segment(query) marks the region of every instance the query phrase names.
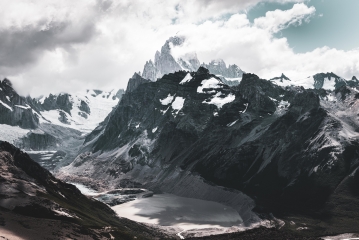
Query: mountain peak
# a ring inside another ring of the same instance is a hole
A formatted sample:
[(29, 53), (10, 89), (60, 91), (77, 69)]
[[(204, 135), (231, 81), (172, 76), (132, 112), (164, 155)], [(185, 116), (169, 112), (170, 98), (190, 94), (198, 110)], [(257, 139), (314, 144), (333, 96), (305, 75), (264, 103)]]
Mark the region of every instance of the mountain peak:
[(275, 77), (269, 80), (272, 81), (278, 81), (282, 83), (283, 83), (284, 80), (289, 81), (291, 81), (289, 78), (282, 73), (280, 77)]
[(137, 73), (135, 72), (133, 76), (129, 79), (127, 87), (126, 92), (131, 92), (135, 90), (138, 86), (144, 83), (150, 82), (150, 80), (148, 80), (142, 77)]
[(3, 85), (7, 85), (11, 87), (12, 87), (12, 83), (11, 82), (9, 79), (5, 78), (2, 82)]
[(197, 71), (196, 74), (196, 75), (209, 74), (209, 70), (206, 68), (202, 66), (200, 66)]
[[(185, 37), (176, 36), (174, 37), (170, 37), (161, 48), (161, 51), (156, 51), (154, 61), (147, 61), (145, 65), (142, 73), (142, 77), (149, 80), (154, 81), (166, 74), (167, 74), (182, 70), (187, 71), (191, 71), (195, 72), (201, 65), (200, 61), (199, 61), (195, 52), (189, 52), (182, 54), (177, 55), (176, 51), (172, 51), (173, 47), (180, 46), (185, 42)], [(220, 77), (224, 78), (228, 78), (232, 81), (236, 81), (242, 77), (243, 72), (236, 64), (227, 66), (223, 59), (216, 59), (207, 64), (203, 63), (202, 66), (209, 70), (209, 72)]]

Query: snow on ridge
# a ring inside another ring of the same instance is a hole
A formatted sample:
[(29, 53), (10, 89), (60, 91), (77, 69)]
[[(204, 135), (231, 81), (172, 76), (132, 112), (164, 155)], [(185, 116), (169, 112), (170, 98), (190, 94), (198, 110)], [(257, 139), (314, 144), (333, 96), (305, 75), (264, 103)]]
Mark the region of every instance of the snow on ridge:
[(25, 109), (31, 109), (31, 108), (27, 103), (26, 106), (18, 105), (16, 105), (14, 106), (20, 108)]
[(236, 78), (224, 78), (228, 81), (236, 81), (241, 82), (242, 78), (243, 77), (238, 77)]
[(11, 101), (9, 96), (6, 96), (6, 98), (10, 103)]
[(209, 101), (206, 100), (201, 103), (210, 104), (216, 105), (218, 109), (222, 108), (225, 104), (232, 102), (235, 100), (235, 95), (234, 95), (231, 93), (226, 96), (226, 97), (223, 98), (219, 97), (223, 94), (220, 92), (219, 92), (211, 98), (210, 101)]
[(269, 97), (273, 102), (278, 102), (278, 100), (273, 98)]
[(215, 89), (222, 88), (222, 86), (218, 84), (222, 84), (220, 83), (222, 82), (217, 79), (212, 77), (212, 78), (204, 80), (201, 82), (201, 86), (198, 87), (197, 90), (198, 93), (205, 93), (207, 92), (203, 90), (205, 89), (211, 88)]
[(169, 105), (173, 100), (174, 96), (171, 96), (171, 94), (167, 94), (169, 95), (164, 99), (160, 99), (161, 104), (164, 105)]
[(244, 105), (246, 108), (242, 111), (238, 111), (241, 113), (245, 113), (248, 108), (248, 105), (250, 104), (246, 103)]
[(0, 102), (3, 106), (7, 108), (11, 111), (13, 111), (13, 109), (8, 105), (0, 100)]
[(160, 112), (164, 115), (169, 109), (169, 107), (165, 110), (160, 110)]
[(335, 90), (335, 80), (337, 80), (333, 77), (326, 78), (328, 77), (324, 78), (324, 80), (323, 87), (321, 88), (328, 90)]
[(234, 125), (239, 119), (236, 120), (228, 124), (227, 123), (227, 127), (230, 127)]
[(43, 96), (38, 100), (41, 104), (44, 104), (44, 102), (46, 98), (47, 97)]
[(189, 73), (188, 73), (179, 84), (183, 84), (182, 85), (187, 82), (189, 82), (192, 78), (191, 74)]

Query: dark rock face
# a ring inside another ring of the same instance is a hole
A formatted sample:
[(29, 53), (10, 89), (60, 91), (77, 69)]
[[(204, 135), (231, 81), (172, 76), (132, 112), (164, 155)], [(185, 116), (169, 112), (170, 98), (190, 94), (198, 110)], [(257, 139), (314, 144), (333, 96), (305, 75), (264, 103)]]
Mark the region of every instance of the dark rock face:
[(114, 100), (115, 98), (115, 96), (119, 99), (120, 102), (122, 98), (122, 96), (125, 92), (125, 90), (123, 89), (119, 89), (116, 94), (113, 98)]
[(31, 98), (27, 98), (19, 96), (13, 88), (11, 82), (7, 79), (2, 80), (4, 81), (0, 81), (0, 123), (9, 125), (14, 126), (19, 126), (23, 128), (33, 129), (37, 127), (39, 123), (38, 111), (34, 103)]
[(70, 99), (70, 95), (69, 94), (65, 94), (55, 95), (50, 94), (49, 97), (45, 98), (44, 102), (42, 105), (43, 109), (47, 111), (58, 109), (60, 109), (66, 112), (71, 115), (71, 111), (73, 107)]
[(149, 81), (149, 80), (142, 78), (139, 74), (135, 73), (132, 77), (132, 78), (129, 79), (127, 87), (126, 92), (131, 92), (135, 90), (138, 86), (144, 83), (150, 82)]
[(274, 102), (268, 97), (280, 95), (278, 93), (283, 91), (282, 88), (275, 86), (269, 82), (265, 80), (259, 79), (259, 77), (253, 74), (244, 74), (241, 82), (239, 86), (239, 90), (241, 93), (243, 98), (251, 103), (251, 108), (257, 112), (264, 114), (272, 113), (276, 110), (276, 106)]
[(86, 102), (82, 100), (81, 100), (80, 104), (79, 109), (80, 110), (88, 114), (92, 113), (91, 112), (90, 108)]
[(30, 131), (25, 137), (24, 136), (21, 140), (17, 145), (22, 148), (25, 149), (30, 149), (35, 151), (48, 150), (56, 149), (58, 144), (60, 144), (59, 139), (58, 139), (54, 136), (48, 133), (44, 132), (40, 130)]
[(334, 81), (335, 83), (335, 88), (338, 88), (344, 85), (346, 85), (346, 81), (340, 77), (331, 72), (332, 73), (319, 73), (313, 76), (314, 80), (314, 88), (317, 89), (323, 88), (325, 80)]
[(68, 117), (67, 117), (65, 112), (63, 111), (59, 111), (59, 118), (58, 116), (59, 121), (65, 124), (70, 124), (69, 121)]

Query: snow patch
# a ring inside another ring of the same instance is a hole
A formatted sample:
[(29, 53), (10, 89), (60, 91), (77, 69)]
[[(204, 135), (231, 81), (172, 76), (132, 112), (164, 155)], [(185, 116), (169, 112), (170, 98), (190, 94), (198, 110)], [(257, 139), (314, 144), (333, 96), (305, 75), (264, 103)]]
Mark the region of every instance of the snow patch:
[(244, 105), (246, 108), (242, 111), (238, 111), (241, 113), (245, 113), (247, 109), (249, 104), (247, 103), (245, 103)]
[(326, 97), (326, 100), (332, 102), (336, 101), (336, 99), (332, 94), (328, 94)]
[(183, 107), (185, 99), (181, 97), (176, 97), (172, 104), (172, 108), (174, 109), (173, 113), (172, 113), (174, 117), (177, 115), (177, 114)]
[(11, 111), (13, 111), (13, 109), (8, 105), (0, 100), (0, 102), (3, 106), (7, 108)]
[(273, 102), (278, 102), (278, 100), (273, 98), (269, 97)]
[(75, 218), (75, 216), (71, 215), (70, 214), (60, 210), (51, 210), (61, 216), (70, 217), (71, 218)]
[(226, 78), (228, 77), (224, 78), (228, 81), (236, 81), (241, 82), (242, 78), (243, 77), (233, 78)]
[(190, 81), (192, 78), (189, 72), (180, 83), (181, 84), (183, 84)]
[(201, 103), (210, 104), (216, 105), (218, 109), (222, 108), (225, 104), (232, 102), (235, 100), (235, 95), (234, 95), (231, 93), (225, 97), (223, 98), (219, 97), (223, 94), (220, 92), (219, 92), (211, 98), (210, 101), (206, 100)]
[(160, 101), (162, 105), (166, 105), (170, 104), (173, 100), (174, 96), (171, 96), (171, 94), (167, 94), (169, 95), (164, 99), (161, 100), (160, 98)]
[(279, 103), (278, 107), (281, 108), (288, 108), (290, 105), (291, 104), (287, 101), (285, 101), (281, 100)]
[(230, 127), (234, 125), (238, 120), (239, 119), (235, 120), (235, 121), (228, 124), (227, 123), (227, 127)]
[(174, 102), (173, 100), (172, 107), (173, 109), (178, 111), (182, 109), (184, 104), (185, 99), (181, 97), (176, 97)]
[(11, 101), (9, 96), (6, 96), (6, 98), (10, 103)]
[(222, 82), (217, 79), (212, 77), (212, 78), (205, 80), (204, 79), (201, 83), (201, 87), (200, 85), (197, 89), (198, 94), (199, 93), (206, 93), (208, 92), (203, 90), (205, 89), (207, 89), (211, 88), (215, 89), (222, 88), (222, 86), (218, 84), (222, 84), (220, 83)]
[(324, 79), (323, 87), (321, 88), (328, 90), (335, 90), (335, 78), (333, 77), (329, 77), (331, 78), (324, 78)]
[(155, 133), (157, 131), (158, 127), (152, 129), (152, 133)]
[(18, 105), (16, 105), (14, 106), (20, 108), (25, 109), (31, 109), (31, 108), (27, 103), (26, 106)]

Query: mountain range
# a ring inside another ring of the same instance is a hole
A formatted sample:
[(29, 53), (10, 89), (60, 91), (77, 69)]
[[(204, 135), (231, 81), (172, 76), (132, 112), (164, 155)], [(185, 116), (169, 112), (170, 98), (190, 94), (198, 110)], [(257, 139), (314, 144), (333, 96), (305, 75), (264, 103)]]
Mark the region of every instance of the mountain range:
[(19, 96), (7, 79), (0, 82), (0, 131), (2, 138), (29, 152), (29, 156), (54, 173), (56, 177), (68, 182), (94, 183), (109, 190), (121, 187), (135, 186), (148, 189), (156, 193), (165, 192), (181, 196), (218, 202), (233, 208), (240, 214), (245, 225), (250, 225), (275, 216), (283, 220), (285, 224), (282, 230), (307, 236), (323, 236), (357, 231), (359, 182), (359, 82), (356, 77), (347, 80), (333, 73), (319, 73), (304, 79), (295, 80), (283, 75), (267, 80), (253, 74), (244, 72), (236, 65), (226, 66), (223, 60), (215, 60), (207, 64), (200, 64), (195, 53), (176, 58), (172, 55), (171, 49), (184, 43), (185, 39), (176, 36), (169, 39), (155, 57), (155, 61), (146, 62), (143, 73), (135, 73), (129, 80), (126, 90), (106, 92), (91, 90), (76, 94), (60, 94), (37, 98)]

